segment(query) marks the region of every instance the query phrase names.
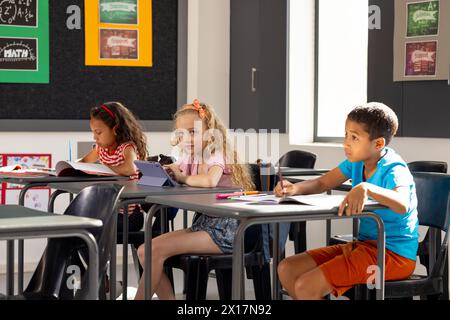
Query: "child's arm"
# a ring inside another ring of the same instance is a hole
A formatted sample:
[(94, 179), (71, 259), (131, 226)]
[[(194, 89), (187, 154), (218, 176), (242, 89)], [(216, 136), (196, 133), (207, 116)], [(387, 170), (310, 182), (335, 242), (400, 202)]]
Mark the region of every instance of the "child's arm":
[(282, 184), (278, 183), (274, 190), (275, 195), (279, 197), (283, 196), (287, 196), (299, 194), (317, 194), (322, 193), (335, 188), (339, 186), (343, 183), (349, 179), (342, 173), (342, 171), (338, 168), (336, 168), (317, 178), (293, 184), (287, 181), (283, 180), (284, 191), (281, 187)]
[(124, 163), (120, 165), (116, 166), (110, 166), (109, 168), (116, 173), (122, 176), (132, 176), (136, 174), (136, 168), (134, 162), (137, 158), (136, 152), (134, 150), (132, 146), (127, 146), (124, 150)]
[(93, 149), (81, 159), (80, 158), (79, 162), (90, 163), (95, 163), (98, 159), (97, 151), (94, 149)]
[(216, 187), (220, 180), (223, 174), (223, 168), (219, 166), (213, 166), (209, 169), (207, 174), (201, 174), (197, 175), (187, 176), (182, 173), (177, 165), (169, 165), (165, 166), (173, 176), (176, 181), (193, 187), (211, 188)]
[(409, 187), (398, 187), (392, 190), (387, 189), (365, 182), (363, 182), (350, 191), (340, 206), (338, 214), (342, 215), (345, 210), (346, 215), (353, 215), (362, 213), (365, 201), (370, 197), (381, 204), (391, 209), (395, 212), (401, 214), (407, 213), (408, 209)]

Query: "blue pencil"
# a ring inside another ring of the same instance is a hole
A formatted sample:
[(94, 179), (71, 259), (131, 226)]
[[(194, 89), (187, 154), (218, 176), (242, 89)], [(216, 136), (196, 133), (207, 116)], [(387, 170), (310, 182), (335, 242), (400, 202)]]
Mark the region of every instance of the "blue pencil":
[(71, 141), (69, 141), (69, 161), (72, 161), (72, 150)]

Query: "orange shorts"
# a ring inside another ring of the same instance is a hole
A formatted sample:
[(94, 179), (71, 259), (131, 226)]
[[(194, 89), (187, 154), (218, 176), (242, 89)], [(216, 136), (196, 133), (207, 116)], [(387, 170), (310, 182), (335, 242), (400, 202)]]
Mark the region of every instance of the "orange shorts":
[[(374, 281), (374, 270), (368, 267), (377, 266), (377, 248), (376, 241), (357, 241), (348, 244), (336, 245), (308, 251), (306, 252), (314, 260), (321, 270), (329, 283), (333, 288), (332, 294), (338, 297), (357, 284), (366, 284), (369, 279)], [(399, 280), (408, 278), (415, 270), (416, 261), (411, 260), (396, 254), (390, 250), (386, 250), (385, 261), (385, 280)]]

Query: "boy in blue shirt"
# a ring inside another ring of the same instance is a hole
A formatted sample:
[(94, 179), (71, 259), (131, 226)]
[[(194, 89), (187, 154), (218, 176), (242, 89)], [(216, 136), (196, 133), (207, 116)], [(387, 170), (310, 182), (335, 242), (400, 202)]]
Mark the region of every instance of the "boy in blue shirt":
[[(321, 193), (334, 188), (351, 178), (353, 187), (339, 207), (339, 215), (356, 215), (362, 213), (366, 201), (369, 197), (388, 208), (374, 212), (382, 218), (385, 225), (386, 237), (386, 255), (385, 276), (386, 280), (396, 280), (408, 278), (415, 269), (418, 240), (417, 198), (413, 178), (406, 164), (394, 150), (387, 147), (398, 130), (398, 120), (393, 110), (381, 103), (369, 103), (350, 112), (347, 118), (345, 128), (344, 150), (347, 159), (328, 173), (316, 179), (294, 184), (284, 181), (283, 189), (279, 183), (274, 191), (278, 197), (299, 194), (312, 194)], [(377, 263), (377, 250), (376, 246), (377, 228), (374, 221), (368, 218), (361, 218), (358, 241), (347, 244), (331, 246), (310, 251), (284, 259), (277, 269), (282, 284), (293, 299), (320, 299), (329, 294), (339, 296), (356, 284), (366, 284), (373, 275), (373, 268)]]

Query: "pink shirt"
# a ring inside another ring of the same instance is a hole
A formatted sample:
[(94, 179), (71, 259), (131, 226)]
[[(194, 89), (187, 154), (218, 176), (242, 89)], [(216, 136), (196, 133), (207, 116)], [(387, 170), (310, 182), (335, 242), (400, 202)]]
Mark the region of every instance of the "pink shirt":
[(222, 176), (219, 181), (217, 185), (219, 187), (233, 187), (232, 178), (232, 172), (230, 167), (226, 165), (224, 159), (222, 155), (214, 155), (203, 161), (205, 161), (206, 166), (201, 166), (202, 159), (195, 157), (193, 159), (190, 155), (183, 155), (176, 163), (185, 176), (189, 176), (201, 174), (207, 174), (210, 168), (216, 166), (222, 168), (223, 172)]

